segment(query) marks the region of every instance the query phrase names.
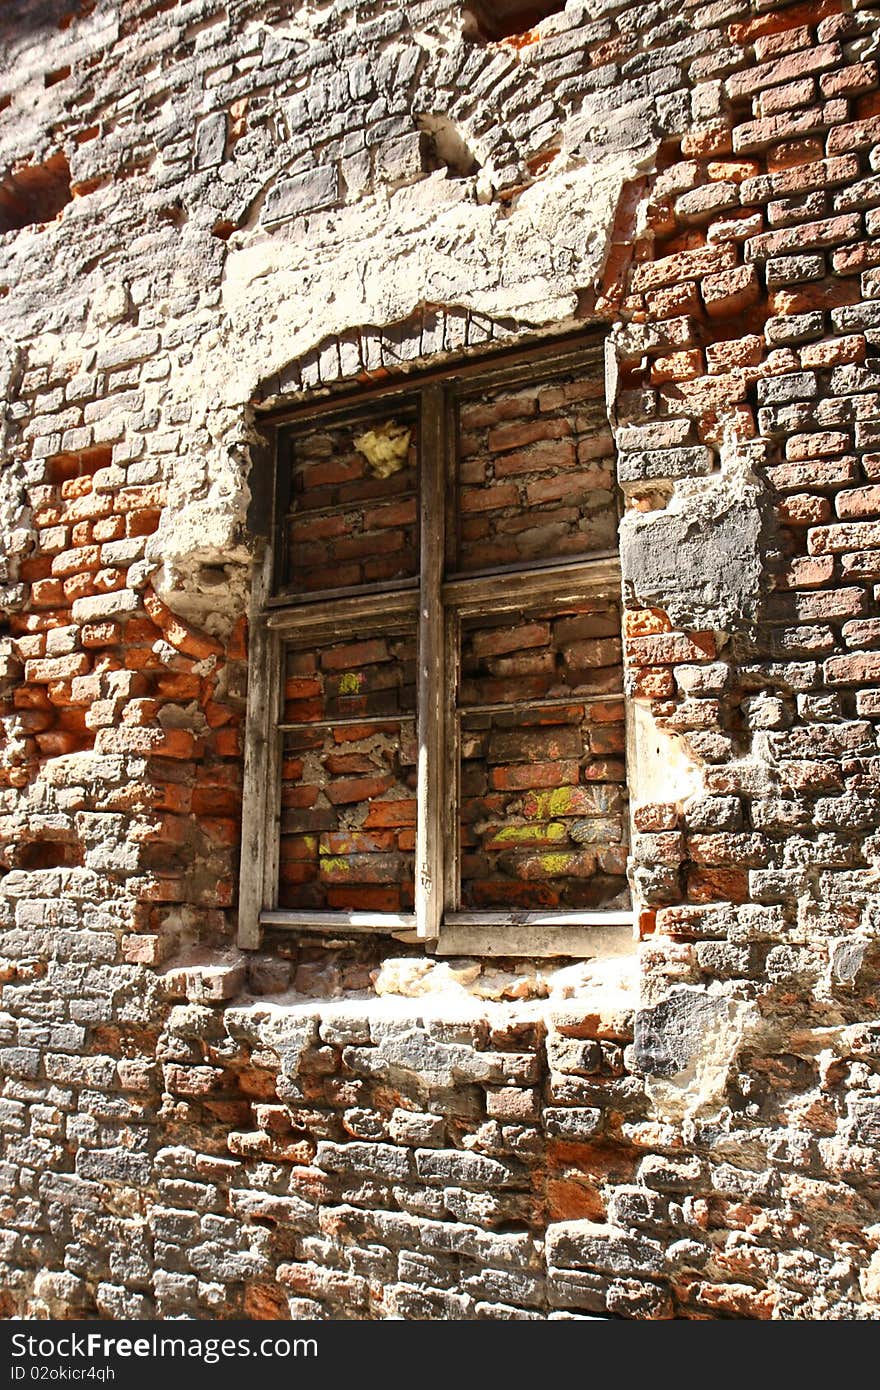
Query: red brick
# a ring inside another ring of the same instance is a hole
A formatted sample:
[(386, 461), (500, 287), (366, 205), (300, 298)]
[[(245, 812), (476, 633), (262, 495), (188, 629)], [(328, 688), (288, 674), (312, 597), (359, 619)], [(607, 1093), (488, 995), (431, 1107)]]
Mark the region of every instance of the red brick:
[(122, 538), (125, 534), (125, 523), (122, 517), (113, 516), (101, 519), (89, 524), (90, 539), (100, 543), (110, 542)]
[(822, 106), (816, 105), (795, 113), (785, 113), (743, 123), (732, 130), (733, 149), (738, 154), (760, 151), (770, 145), (800, 137), (812, 135), (826, 126), (827, 120)]
[(793, 494), (776, 504), (775, 511), (778, 518), (782, 523), (791, 526), (816, 526), (829, 519), (832, 514), (830, 502), (825, 497), (818, 497), (807, 494)]
[(710, 1283), (701, 1281), (695, 1284), (693, 1298), (697, 1306), (723, 1315), (754, 1320), (771, 1320), (778, 1301), (776, 1293), (768, 1289), (758, 1289), (746, 1283)]
[(754, 114), (763, 118), (791, 110), (801, 106), (807, 106), (816, 99), (816, 82), (812, 76), (806, 76), (780, 86), (770, 88), (761, 92), (754, 105)]
[(706, 165), (706, 176), (712, 181), (719, 181), (739, 183), (746, 179), (757, 175), (760, 171), (760, 166), (758, 162), (753, 160), (731, 160), (711, 161)]
[(681, 139), (681, 150), (684, 155), (696, 157), (727, 154), (731, 151), (731, 139), (730, 130), (726, 122), (711, 126), (686, 130)]
[(92, 492), (93, 484), (91, 476), (81, 476), (67, 479), (61, 484), (60, 491), (61, 497), (66, 500), (78, 499)]
[(827, 151), (829, 155), (864, 149), (880, 142), (880, 116), (875, 116), (864, 120), (860, 120), (838, 126), (829, 132), (827, 140)]
[[(792, 435), (787, 439), (785, 448), (786, 458), (794, 462), (832, 457), (844, 453), (851, 448), (851, 438), (849, 434), (831, 431)], [(816, 485), (823, 486), (822, 482), (817, 479)], [(828, 477), (836, 476), (833, 472)]]
[(83, 647), (89, 649), (116, 646), (121, 641), (122, 631), (120, 626), (112, 622), (102, 622), (93, 624), (84, 624), (80, 632), (80, 641)]
[(370, 530), (374, 528), (383, 529), (406, 525), (415, 522), (417, 518), (417, 507), (415, 497), (401, 501), (389, 503), (369, 510), (364, 510), (363, 523), (366, 530)]
[(115, 495), (115, 505), (113, 510), (122, 514), (149, 509), (161, 509), (165, 499), (163, 487), (158, 485), (150, 486), (131, 487), (120, 489)]
[(136, 537), (149, 535), (155, 532), (158, 528), (161, 516), (160, 509), (143, 508), (128, 511), (125, 517), (125, 536), (130, 537)]
[(805, 345), (800, 350), (800, 361), (804, 368), (822, 368), (862, 361), (866, 354), (866, 343), (863, 335), (857, 334)]
[(747, 254), (752, 261), (789, 254), (801, 254), (807, 251), (839, 246), (841, 242), (857, 239), (862, 229), (861, 216), (857, 213), (849, 213), (764, 233), (751, 239), (747, 245)]
[(393, 776), (384, 776), (345, 778), (332, 781), (324, 789), (327, 797), (334, 806), (372, 800), (379, 797), (394, 784)]
[(498, 426), (489, 431), (488, 444), (492, 452), (523, 448), (538, 441), (554, 440), (569, 436), (571, 432), (571, 424), (566, 419), (545, 419)]
[(675, 682), (672, 672), (664, 667), (648, 667), (637, 670), (630, 684), (630, 692), (633, 698), (649, 699), (653, 700), (666, 698), (673, 695), (675, 690)]
[(833, 42), (826, 44), (814, 44), (801, 51), (763, 63), (747, 67), (743, 71), (731, 74), (726, 83), (729, 94), (734, 97), (753, 94), (765, 88), (838, 66), (844, 59), (839, 43)]
[(824, 678), (828, 684), (862, 685), (880, 680), (880, 651), (855, 653), (827, 659), (824, 664)]
[(780, 170), (772, 175), (773, 196), (777, 197), (788, 194), (805, 193), (821, 188), (843, 185), (858, 178), (860, 170), (858, 156), (850, 154), (828, 159), (820, 159), (808, 164), (799, 164), (794, 167)]
[(94, 520), (109, 516), (113, 510), (113, 499), (108, 495), (102, 495), (86, 494), (69, 503), (63, 514), (65, 520), (70, 524), (84, 520)]
[(776, 588), (783, 590), (791, 590), (813, 588), (826, 584), (832, 579), (834, 571), (834, 561), (832, 556), (820, 558), (798, 557), (790, 561), (786, 568), (776, 578)]
[(639, 265), (633, 273), (632, 288), (637, 292), (678, 284), (685, 279), (697, 279), (729, 269), (735, 264), (736, 254), (732, 247), (703, 247), (692, 251), (681, 252)]
[(742, 374), (736, 372), (720, 375), (711, 375), (669, 385), (660, 389), (660, 396), (670, 414), (681, 414), (698, 415), (708, 412), (725, 410), (729, 407), (745, 400), (749, 386)]
[(566, 644), (563, 649), (563, 656), (566, 667), (580, 670), (614, 665), (620, 662), (621, 656), (620, 640), (616, 638), (602, 639), (593, 638)]
[(676, 803), (646, 803), (634, 809), (633, 819), (636, 830), (643, 833), (674, 830), (678, 827), (679, 813)]
[[(835, 274), (843, 276), (860, 274), (864, 271), (880, 266), (880, 241), (862, 241), (832, 252), (831, 260), (832, 268)], [(880, 227), (880, 219), (870, 214), (866, 220), (869, 233), (875, 237)]]
[(166, 730), (130, 727), (100, 729), (97, 735), (95, 747), (97, 752), (106, 754), (121, 753), (137, 756), (151, 756), (181, 760), (189, 760), (201, 755), (202, 743), (189, 730), (171, 728)]
[(40, 554), (29, 557), (21, 562), (19, 566), (19, 578), (25, 582), (31, 582), (48, 578), (52, 572), (52, 557), (47, 554)]
[(674, 285), (646, 293), (645, 300), (648, 311), (652, 319), (661, 320), (680, 315), (697, 317), (703, 312), (696, 282), (686, 281), (679, 285)]
[(240, 756), (241, 748), (240, 730), (232, 728), (218, 730), (214, 733), (212, 746), (216, 757), (236, 759)]
[(699, 661), (713, 660), (716, 654), (715, 638), (712, 633), (699, 632), (687, 635), (675, 633), (652, 635), (626, 639), (625, 646), (627, 660), (637, 666), (671, 665)]
[(37, 581), (32, 585), (31, 596), (31, 602), (35, 608), (50, 608), (62, 606), (65, 598), (61, 580), (53, 578), (46, 578)]
[(460, 412), (460, 424), (463, 429), (468, 430), (484, 428), (509, 419), (521, 420), (535, 415), (537, 404), (536, 396), (532, 388), (516, 394), (463, 406)]
[(861, 549), (872, 549), (880, 547), (880, 522), (852, 523), (820, 527), (808, 533), (808, 549), (811, 555), (822, 555)]
[[(732, 42), (745, 42), (753, 38), (757, 59), (761, 62), (807, 47), (813, 42), (811, 28), (806, 24), (798, 24), (793, 9), (786, 9), (784, 16), (775, 13), (741, 24), (731, 25), (729, 31)], [(797, 8), (802, 12), (805, 7), (801, 5)], [(809, 24), (815, 22), (811, 14)], [(783, 32), (776, 32), (781, 27)]]
[(359, 884), (352, 887), (327, 886), (327, 908), (332, 909), (383, 912), (400, 912), (406, 905), (401, 903), (401, 893), (399, 889)]
[(320, 662), (323, 670), (338, 671), (347, 671), (359, 667), (387, 661), (390, 655), (387, 644), (383, 639), (371, 639), (364, 641), (334, 647), (321, 653)]
[(464, 512), (495, 510), (515, 506), (519, 503), (519, 493), (517, 487), (511, 483), (485, 487), (463, 488), (460, 494), (460, 508)]
[(870, 487), (857, 488), (839, 493), (836, 499), (836, 508), (838, 516), (843, 519), (880, 516), (880, 486), (868, 486)]
[(830, 309), (858, 303), (861, 298), (858, 281), (850, 280), (826, 280), (821, 283), (797, 286), (789, 289), (771, 291), (768, 295), (768, 305), (774, 315), (800, 314), (817, 309)]
[(850, 554), (842, 554), (841, 559), (841, 567), (845, 578), (862, 578), (875, 579), (880, 578), (880, 550), (868, 550)]
[(76, 653), (68, 656), (38, 660), (28, 660), (25, 665), (25, 678), (28, 682), (43, 683), (59, 680), (66, 680), (85, 674), (91, 665), (88, 656), (84, 653)]
[(518, 764), (506, 767), (491, 768), (490, 781), (492, 787), (502, 790), (519, 790), (577, 784), (579, 777), (579, 766), (577, 762), (569, 761), (557, 761), (546, 763)]
[(62, 756), (81, 749), (83, 740), (75, 734), (59, 731), (36, 734), (36, 742), (42, 755), (49, 757)]
[(797, 791), (813, 791), (842, 789), (843, 781), (839, 764), (809, 760), (784, 760), (779, 763), (779, 778), (781, 788)]
[(876, 62), (867, 61), (843, 67), (823, 74), (820, 79), (821, 90), (826, 97), (854, 95), (869, 91), (878, 85), (878, 74)]
[(165, 639), (174, 647), (197, 660), (203, 660), (209, 656), (221, 654), (223, 649), (219, 643), (203, 634), (199, 634), (162, 603), (151, 588), (147, 588), (143, 597), (144, 606), (152, 620), (160, 628)]
[[(857, 618), (844, 624), (842, 628), (842, 634), (847, 645), (851, 647), (870, 647), (880, 645), (880, 618)], [(862, 590), (857, 591), (863, 595)]]
[[(493, 469), (496, 479), (544, 470), (573, 469), (579, 458), (572, 440), (559, 440), (535, 445), (526, 450), (508, 454), (498, 458), (494, 462)], [(609, 447), (601, 452), (612, 453), (613, 447)]]
[(701, 291), (709, 317), (727, 318), (742, 312), (758, 301), (761, 292), (754, 266), (740, 266), (718, 274), (706, 275), (701, 284)]
[(547, 646), (550, 640), (550, 626), (547, 622), (526, 624), (513, 628), (493, 629), (474, 633), (471, 645), (474, 655), (478, 657), (490, 656)]
[(708, 344), (705, 350), (707, 364), (710, 374), (728, 372), (737, 367), (747, 367), (759, 365), (764, 357), (765, 345), (762, 335), (750, 334), (744, 337)]
[(731, 868), (689, 868), (687, 875), (687, 897), (695, 902), (731, 902), (738, 903), (747, 901), (749, 896), (748, 885), (748, 874), (744, 871)]
[(52, 573), (57, 576), (64, 577), (90, 571), (96, 571), (101, 568), (100, 546), (96, 545), (88, 545), (64, 551), (55, 555), (52, 561)]
[(653, 384), (663, 383), (668, 381), (687, 380), (701, 375), (706, 370), (702, 350), (692, 349), (658, 356), (651, 362), (650, 379)]
[(672, 631), (672, 624), (664, 611), (659, 609), (636, 609), (624, 611), (623, 620), (623, 627), (624, 635), (628, 637), (644, 636), (668, 632)]
[(416, 821), (417, 803), (414, 799), (400, 799), (377, 802), (373, 800), (370, 804), (363, 828), (368, 829), (388, 827), (392, 828), (415, 825)]

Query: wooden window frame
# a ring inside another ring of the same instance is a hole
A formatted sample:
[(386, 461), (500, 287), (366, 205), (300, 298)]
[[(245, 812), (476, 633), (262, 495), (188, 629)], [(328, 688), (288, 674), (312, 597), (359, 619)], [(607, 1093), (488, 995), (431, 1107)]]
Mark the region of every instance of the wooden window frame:
[[(632, 934), (634, 910), (460, 912), (458, 813), (445, 825), (443, 811), (451, 785), (458, 809), (459, 744), (456, 700), (461, 619), (597, 597), (621, 598), (619, 551), (598, 552), (566, 561), (539, 561), (470, 572), (452, 572), (456, 515), (455, 408), (457, 398), (488, 389), (521, 386), (575, 369), (603, 373), (603, 338), (591, 338), (463, 362), (373, 388), (352, 390), (264, 416), (278, 432), (271, 467), (268, 452), (255, 461), (255, 472), (271, 474), (271, 496), (256, 497), (250, 522), (258, 541), (250, 607), (250, 648), (244, 772), (238, 942), (241, 949), (259, 950), (265, 926), (328, 936), (385, 935), (443, 955), (565, 956), (575, 958), (620, 952)], [(404, 914), (287, 909), (278, 907), (280, 827), (283, 660), (286, 644), (338, 640), (348, 632), (375, 633), (415, 627), (418, 650), (416, 720), (418, 753), (414, 913)], [(285, 427), (348, 422), (373, 405), (386, 414), (396, 404), (416, 405), (419, 416), (419, 578), (377, 582), (350, 589), (298, 594), (279, 590), (284, 548), (283, 525), (289, 500), (279, 462)]]

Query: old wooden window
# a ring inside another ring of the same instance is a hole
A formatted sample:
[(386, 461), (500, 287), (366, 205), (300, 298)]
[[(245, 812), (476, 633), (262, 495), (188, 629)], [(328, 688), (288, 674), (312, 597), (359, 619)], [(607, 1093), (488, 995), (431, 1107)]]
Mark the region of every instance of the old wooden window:
[(302, 931), (387, 933), (446, 954), (593, 955), (601, 927), (624, 928), (631, 920), (626, 874), (628, 836), (615, 468), (604, 402), (602, 344), (594, 340), (489, 359), (309, 403), (278, 419), (273, 495), (253, 596), (239, 940), (256, 948), (264, 925)]

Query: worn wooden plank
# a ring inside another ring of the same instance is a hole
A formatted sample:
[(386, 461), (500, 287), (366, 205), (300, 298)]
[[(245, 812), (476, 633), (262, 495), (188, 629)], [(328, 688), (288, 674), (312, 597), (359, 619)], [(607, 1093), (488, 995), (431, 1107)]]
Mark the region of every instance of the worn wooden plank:
[(321, 605), (338, 601), (359, 602), (363, 608), (370, 608), (371, 599), (376, 612), (382, 612), (381, 600), (388, 595), (394, 595), (403, 590), (412, 590), (414, 597), (418, 589), (418, 579), (414, 577), (390, 581), (377, 581), (362, 585), (302, 592), (284, 590), (268, 600), (267, 606), (274, 609), (287, 608), (297, 611), (307, 612)]
[(294, 441), (293, 432), (286, 430), (281, 430), (277, 432), (274, 465), (274, 485), (272, 530), (273, 564), (270, 590), (265, 597), (266, 602), (286, 584), (290, 568), (290, 550), (287, 517), (290, 506), (293, 481)]
[(459, 905), (460, 885), (459, 863), (460, 859), (460, 722), (457, 714), (460, 656), (460, 624), (458, 614), (453, 610), (446, 610), (444, 625), (445, 668), (444, 677), (444, 773), (446, 781), (444, 804), (443, 847), (444, 900), (446, 912), (456, 909)]
[(335, 934), (341, 932), (351, 932), (377, 934), (391, 934), (414, 931), (416, 925), (415, 914), (404, 913), (392, 914), (330, 911), (326, 912), (270, 909), (259, 913), (259, 920), (264, 925), (323, 934)]
[(524, 605), (551, 599), (561, 606), (584, 597), (606, 594), (610, 597), (619, 598), (621, 585), (620, 561), (616, 553), (605, 553), (576, 562), (508, 569), (471, 576), (456, 576), (444, 583), (442, 593), (444, 604), (458, 608), (464, 615), (477, 615), (483, 612), (516, 610)]
[(353, 717), (328, 718), (321, 720), (281, 723), (277, 726), (282, 733), (342, 727), (352, 727), (360, 725), (368, 725), (373, 726), (380, 723), (412, 724), (416, 718), (415, 713), (393, 713), (382, 715), (373, 714)]
[(277, 851), (270, 828), (274, 825), (277, 842), (277, 809), (280, 805), (280, 773), (277, 751), (279, 737), (274, 726), (278, 718), (280, 691), (280, 657), (278, 640), (267, 631), (260, 614), (272, 577), (272, 546), (263, 541), (256, 559), (252, 588), (248, 664), (248, 688), (243, 781), (242, 836), (239, 885), (238, 944), (242, 949), (255, 950), (260, 946), (260, 911), (272, 902), (270, 885), (277, 870)]
[(498, 703), (478, 703), (462, 705), (459, 712), (462, 716), (489, 713), (508, 713), (527, 708), (531, 711), (548, 708), (563, 708), (576, 705), (588, 706), (594, 703), (603, 703), (617, 699), (624, 700), (624, 691), (608, 691), (597, 695), (578, 694), (575, 690), (566, 695), (552, 698), (535, 696), (529, 698), (527, 702), (513, 703), (509, 701)]
[(536, 928), (553, 927), (600, 926), (626, 924), (633, 926), (634, 912), (629, 908), (601, 910), (559, 910), (456, 911), (447, 913), (446, 920), (449, 925), (464, 926), (490, 926), (494, 925)]
[(441, 591), (445, 549), (443, 532), (445, 492), (446, 408), (443, 386), (431, 384), (423, 393), (420, 470), (420, 520), (421, 550), (419, 608), (417, 700), (418, 717), (417, 816), (415, 859), (415, 909), (418, 935), (427, 942), (438, 937), (443, 908), (443, 776), (446, 766), (443, 750), (444, 718), (444, 619)]
[(440, 956), (463, 955), (484, 957), (585, 958), (631, 955), (634, 950), (632, 924), (610, 921), (603, 925), (511, 925), (509, 917), (495, 924), (471, 925), (458, 922), (445, 923), (435, 951)]
[(446, 446), (444, 452), (444, 539), (445, 561), (444, 574), (448, 576), (456, 570), (458, 562), (459, 534), (459, 511), (458, 506), (459, 484), (459, 452), (458, 448), (459, 428), (459, 406), (454, 391), (447, 391), (445, 405), (445, 434)]
[(418, 590), (415, 586), (399, 591), (354, 595), (334, 600), (322, 598), (320, 603), (287, 606), (270, 610), (265, 620), (270, 630), (292, 634), (303, 633), (312, 636), (324, 631), (337, 632), (341, 640), (345, 640), (347, 632), (356, 635), (366, 624), (381, 621), (383, 629), (402, 628), (412, 623), (418, 610), (419, 598)]

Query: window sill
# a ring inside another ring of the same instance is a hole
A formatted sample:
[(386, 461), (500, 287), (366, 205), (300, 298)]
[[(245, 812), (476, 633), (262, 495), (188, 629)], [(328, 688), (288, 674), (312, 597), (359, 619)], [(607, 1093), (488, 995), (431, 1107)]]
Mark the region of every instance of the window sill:
[(445, 917), (441, 935), (434, 948), (438, 955), (515, 956), (534, 958), (563, 957), (579, 958), (628, 955), (633, 952), (635, 915), (632, 910), (593, 912), (452, 913)]
[[(633, 951), (635, 915), (630, 909), (587, 912), (458, 912), (445, 915), (438, 941), (422, 942), (429, 952), (442, 956), (469, 955), (490, 957), (511, 956), (530, 958), (568, 957), (573, 959), (629, 955)], [(388, 936), (400, 942), (418, 943), (415, 914), (388, 914), (361, 912), (310, 912), (279, 909), (262, 911), (260, 925), (330, 936), (353, 934)]]
[(291, 930), (309, 931), (324, 934), (352, 933), (396, 935), (400, 933), (416, 933), (416, 918), (414, 914), (399, 914), (356, 912), (313, 912), (282, 909), (262, 910), (259, 919), (261, 926), (274, 926)]

